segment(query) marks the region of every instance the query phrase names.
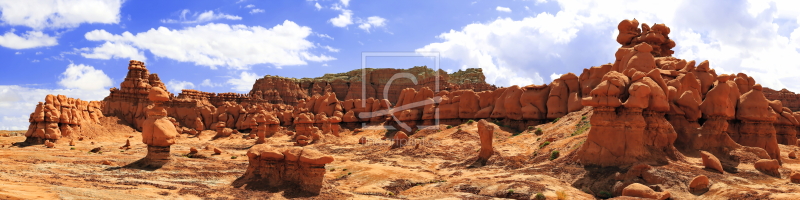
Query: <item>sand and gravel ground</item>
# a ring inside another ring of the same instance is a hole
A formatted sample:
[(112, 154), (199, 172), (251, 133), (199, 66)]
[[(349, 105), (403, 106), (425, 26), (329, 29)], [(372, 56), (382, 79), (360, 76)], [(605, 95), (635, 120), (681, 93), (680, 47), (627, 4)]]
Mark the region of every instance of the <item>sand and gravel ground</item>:
[[(589, 184), (613, 184), (613, 173), (625, 171), (617, 169), (585, 167), (573, 161), (574, 152), (584, 141), (590, 128), (586, 122), (591, 115), (591, 108), (564, 116), (556, 122), (539, 125), (544, 134), (537, 136), (533, 130), (514, 131), (497, 121), (494, 144), (495, 154), (484, 164), (476, 162), (480, 146), (476, 123), (467, 123), (449, 128), (445, 125), (423, 129), (412, 135), (410, 144), (399, 148), (390, 148), (391, 142), (380, 138), (391, 138), (395, 133), (377, 125), (358, 132), (346, 131), (341, 137), (327, 136), (322, 142), (308, 146), (335, 157), (336, 161), (326, 166), (325, 187), (320, 195), (312, 195), (291, 187), (260, 191), (235, 188), (230, 184), (245, 172), (248, 162), (245, 153), (256, 142), (239, 133), (227, 138), (213, 138), (213, 131), (204, 131), (197, 136), (182, 135), (172, 149), (173, 161), (159, 169), (142, 169), (130, 164), (146, 156), (146, 145), (141, 143), (141, 134), (123, 126), (104, 129), (107, 133), (94, 132), (72, 147), (67, 140), (60, 140), (54, 148), (47, 148), (42, 145), (22, 146), (12, 144), (24, 141), (23, 131), (1, 131), (0, 137), (0, 199), (294, 199), (490, 199), (495, 198), (530, 199), (540, 192), (549, 199), (558, 199), (560, 193), (568, 199), (593, 199), (603, 191), (590, 191)], [(789, 183), (788, 176), (794, 170), (800, 170), (800, 160), (787, 158), (789, 152), (800, 150), (797, 146), (781, 146), (784, 163), (780, 178), (766, 175), (755, 170), (751, 164), (741, 164), (723, 174), (704, 169), (700, 157), (691, 157), (662, 166), (654, 166), (657, 174), (666, 180), (658, 186), (663, 190), (671, 192), (673, 199), (800, 199), (800, 184)], [(712, 184), (709, 191), (702, 194), (692, 194), (687, 191), (689, 180), (700, 174), (710, 177)], [(289, 136), (280, 133), (268, 140), (268, 144), (275, 146), (293, 146)], [(208, 158), (190, 158), (185, 156), (191, 147), (199, 149)], [(204, 150), (209, 144), (225, 151), (220, 155), (213, 155), (212, 150)], [(356, 141), (364, 136), (371, 141), (363, 146)], [(129, 138), (132, 145), (129, 149), (120, 149)], [(559, 151), (558, 159), (550, 160), (553, 151)], [(96, 147), (101, 147), (101, 153), (90, 153)]]

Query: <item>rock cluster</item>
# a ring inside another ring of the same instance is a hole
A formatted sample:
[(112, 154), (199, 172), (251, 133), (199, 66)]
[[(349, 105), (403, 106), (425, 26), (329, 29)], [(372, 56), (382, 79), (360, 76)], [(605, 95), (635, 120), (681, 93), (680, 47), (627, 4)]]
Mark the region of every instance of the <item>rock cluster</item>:
[(82, 125), (100, 124), (100, 118), (104, 117), (102, 112), (103, 106), (102, 102), (94, 101), (87, 102), (79, 99), (69, 98), (63, 95), (47, 95), (44, 102), (39, 102), (29, 119), (30, 124), (25, 136), (27, 137), (25, 142), (33, 144), (42, 144), (47, 140), (55, 142), (63, 137), (73, 138), (75, 132), (80, 131)]
[[(620, 33), (616, 40), (622, 45), (615, 54), (615, 63), (585, 70), (581, 77), (581, 83), (589, 83), (597, 85), (581, 85), (583, 96), (581, 103), (594, 108), (594, 114), (590, 121), (592, 128), (584, 145), (579, 149), (577, 158), (584, 164), (607, 166), (628, 166), (637, 162), (662, 163), (680, 158), (677, 148), (693, 153), (702, 150), (727, 159), (728, 153), (745, 145), (766, 149), (770, 157), (780, 161), (777, 141), (796, 141), (797, 120), (789, 109), (784, 108), (779, 101), (770, 101), (766, 99), (761, 86), (745, 74), (717, 74), (707, 60), (699, 63), (671, 57), (675, 42), (669, 39), (669, 28), (662, 24), (656, 24), (651, 27), (646, 24), (640, 24), (635, 19), (621, 21), (618, 27)], [(721, 167), (714, 168), (721, 171)]]
[(326, 172), (325, 165), (334, 161), (333, 157), (321, 153), (313, 149), (298, 147), (276, 148), (263, 143), (252, 147), (247, 153), (249, 164), (245, 173), (233, 183), (235, 187), (255, 187), (272, 188), (284, 186), (296, 186), (305, 191), (318, 194), (322, 190), (324, 176)]

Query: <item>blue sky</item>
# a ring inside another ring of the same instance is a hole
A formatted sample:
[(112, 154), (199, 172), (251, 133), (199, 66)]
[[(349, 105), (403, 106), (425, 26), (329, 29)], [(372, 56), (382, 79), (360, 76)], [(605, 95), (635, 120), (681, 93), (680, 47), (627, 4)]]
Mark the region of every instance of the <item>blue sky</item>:
[[(393, 1), (289, 0), (267, 1), (245, 0), (152, 1), (138, 0), (0, 0), (0, 129), (26, 129), (28, 116), (38, 101), (43, 101), (45, 94), (62, 94), (87, 100), (99, 100), (108, 95), (108, 89), (119, 85), (126, 75), (128, 59), (144, 60), (151, 72), (158, 73), (172, 93), (184, 88), (213, 92), (248, 92), (256, 78), (269, 74), (290, 77), (314, 77), (361, 68), (361, 52), (385, 51), (396, 52), (437, 52), (441, 54), (440, 68), (450, 71), (478, 67), (483, 68), (488, 82), (501, 86), (549, 83), (554, 76), (569, 72), (579, 73), (582, 69), (611, 62), (616, 48), (616, 25), (623, 19), (636, 18), (645, 23), (666, 23), (672, 30), (670, 36), (677, 44), (675, 58), (708, 60), (718, 73), (748, 73), (764, 86), (800, 91), (800, 62), (795, 61), (800, 57), (800, 5), (795, 1), (722, 1), (607, 1), (545, 0), (517, 1)], [(370, 58), (368, 67), (408, 68), (417, 65), (434, 65), (429, 58)]]

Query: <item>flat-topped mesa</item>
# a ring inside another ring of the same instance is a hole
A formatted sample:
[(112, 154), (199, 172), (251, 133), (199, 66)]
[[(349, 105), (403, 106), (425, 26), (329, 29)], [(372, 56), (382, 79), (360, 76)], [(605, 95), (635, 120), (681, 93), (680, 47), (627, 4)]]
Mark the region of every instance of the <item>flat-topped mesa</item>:
[[(669, 28), (662, 24), (657, 24), (652, 27), (643, 24), (639, 30), (637, 20), (623, 20), (618, 27), (620, 34), (616, 40), (623, 46), (616, 52), (614, 64), (588, 69), (580, 76), (583, 105), (595, 107), (588, 139), (578, 151), (578, 158), (582, 164), (608, 166), (629, 166), (636, 163), (663, 163), (680, 158), (682, 154), (677, 152), (675, 146), (691, 154), (697, 154), (699, 150), (704, 150), (726, 159), (731, 158), (727, 154), (743, 145), (764, 148), (773, 159), (780, 160), (777, 145), (778, 138), (788, 144), (790, 139), (796, 141), (797, 116), (788, 109), (784, 109), (779, 101), (767, 101), (760, 85), (756, 84), (753, 78), (741, 73), (736, 75), (728, 74), (717, 75), (706, 60), (695, 66), (695, 62), (671, 57), (675, 42), (668, 38)], [(776, 136), (776, 129), (781, 131), (780, 136)]]
[[(255, 98), (267, 100), (271, 103), (277, 104), (281, 103), (295, 106), (302, 99), (316, 95), (323, 95), (329, 92), (335, 93), (337, 99), (342, 100), (367, 98), (388, 99), (393, 105), (398, 102), (400, 91), (407, 88), (412, 88), (419, 90), (424, 87), (442, 90), (450, 90), (471, 89), (476, 92), (496, 89), (495, 86), (485, 83), (485, 78), (481, 69), (471, 68), (449, 74), (441, 69), (436, 71), (426, 66), (416, 66), (408, 69), (376, 68), (369, 68), (353, 70), (345, 73), (327, 74), (321, 77), (296, 79), (269, 75), (257, 80), (249, 94)], [(407, 74), (416, 79), (416, 84), (406, 76), (394, 79), (391, 78), (399, 74)], [(388, 91), (387, 96), (383, 96), (384, 88)]]
[(79, 99), (70, 98), (63, 95), (47, 95), (44, 102), (39, 102), (29, 119), (30, 124), (26, 134), (26, 143), (33, 144), (44, 144), (45, 141), (56, 142), (60, 139), (65, 138), (75, 138), (81, 135), (80, 131), (83, 126), (92, 126), (100, 123), (100, 118), (104, 117), (102, 111), (104, 103), (96, 101), (83, 101)]
[(800, 111), (800, 94), (795, 93), (790, 91), (785, 88), (777, 91), (770, 88), (764, 87), (763, 92), (766, 98), (770, 100), (780, 100), (783, 106), (793, 111)]

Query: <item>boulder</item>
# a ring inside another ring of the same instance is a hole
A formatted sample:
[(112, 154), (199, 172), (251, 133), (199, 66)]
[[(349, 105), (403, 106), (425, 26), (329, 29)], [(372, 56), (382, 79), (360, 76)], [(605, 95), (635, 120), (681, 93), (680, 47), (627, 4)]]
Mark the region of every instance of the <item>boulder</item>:
[(780, 172), (779, 171), (780, 165), (778, 161), (774, 159), (762, 159), (757, 161), (754, 165), (755, 169), (769, 175), (778, 177), (780, 176)]
[(651, 188), (641, 184), (637, 183), (633, 183), (624, 188), (621, 195), (625, 196), (654, 199), (663, 200), (670, 198), (670, 193), (665, 191), (666, 192), (656, 192), (652, 189)]
[(707, 168), (712, 169), (713, 169), (720, 172), (720, 173), (724, 173), (724, 171), (720, 161), (717, 157), (710, 153), (706, 151), (700, 151), (702, 158), (703, 165)]
[(696, 176), (698, 177), (693, 178), (689, 185), (690, 192), (698, 192), (707, 190), (709, 187), (709, 179), (707, 176), (703, 175)]

